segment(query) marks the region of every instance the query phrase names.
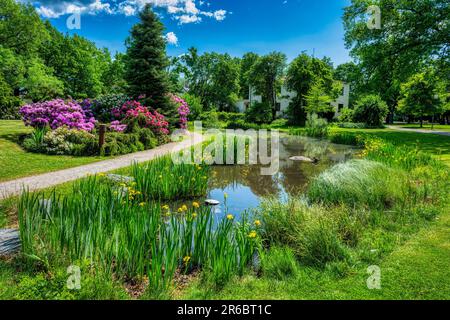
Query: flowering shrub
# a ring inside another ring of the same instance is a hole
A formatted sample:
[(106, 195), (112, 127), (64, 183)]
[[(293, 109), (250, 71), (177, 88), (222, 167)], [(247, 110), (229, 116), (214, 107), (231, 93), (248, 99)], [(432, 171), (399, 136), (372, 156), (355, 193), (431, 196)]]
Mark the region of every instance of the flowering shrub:
[(44, 138), (42, 147), (44, 152), (48, 154), (60, 155), (64, 155), (87, 156), (96, 154), (98, 149), (98, 144), (96, 136), (85, 131), (73, 129), (69, 129), (66, 127), (60, 127), (55, 130), (47, 132)]
[(125, 124), (121, 124), (120, 121), (115, 120), (117, 121), (112, 121), (110, 125), (110, 130), (113, 131), (122, 133), (123, 132), (127, 129), (127, 125)]
[(172, 100), (178, 107), (177, 112), (178, 110), (179, 118), (179, 125), (181, 129), (187, 129), (188, 115), (189, 117), (190, 112), (190, 108), (187, 102), (183, 99), (173, 94), (170, 95)]
[(36, 127), (44, 127), (49, 126), (53, 130), (66, 125), (68, 128), (86, 131), (92, 131), (95, 126), (95, 120), (93, 117), (89, 117), (80, 105), (73, 101), (65, 101), (61, 99), (54, 100), (26, 105), (20, 109), (20, 114), (22, 115), (24, 123), (28, 126)]
[(122, 120), (127, 117), (127, 112), (131, 110), (133, 110), (140, 107), (143, 107), (140, 102), (134, 100), (130, 100), (123, 103), (122, 107), (117, 107), (112, 109), (112, 113), (115, 119), (120, 120)]
[(155, 134), (164, 135), (169, 135), (169, 123), (165, 119), (164, 115), (161, 114), (156, 111), (152, 112), (146, 107), (135, 101), (131, 101), (125, 104), (122, 108), (122, 110), (127, 110), (124, 122), (128, 124), (128, 128), (133, 131), (134, 127), (138, 126), (141, 128), (148, 128), (152, 130)]
[(113, 111), (117, 109), (120, 110), (121, 106), (122, 106), (130, 99), (126, 95), (120, 94), (106, 94), (108, 95), (103, 95), (99, 97), (92, 101), (92, 106), (91, 108), (94, 114), (95, 118), (99, 120), (106, 123), (114, 119), (118, 119), (113, 115)]

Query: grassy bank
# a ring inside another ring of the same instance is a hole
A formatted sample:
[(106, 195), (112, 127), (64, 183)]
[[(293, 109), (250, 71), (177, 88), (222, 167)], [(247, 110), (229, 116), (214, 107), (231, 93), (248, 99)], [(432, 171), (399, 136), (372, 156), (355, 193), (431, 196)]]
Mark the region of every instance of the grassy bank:
[(65, 169), (99, 161), (105, 159), (100, 157), (82, 157), (60, 156), (54, 156), (41, 154), (37, 154), (26, 152), (19, 144), (20, 136), (31, 132), (31, 129), (24, 126), (22, 121), (4, 120), (0, 120), (0, 182), (28, 176), (59, 170)]

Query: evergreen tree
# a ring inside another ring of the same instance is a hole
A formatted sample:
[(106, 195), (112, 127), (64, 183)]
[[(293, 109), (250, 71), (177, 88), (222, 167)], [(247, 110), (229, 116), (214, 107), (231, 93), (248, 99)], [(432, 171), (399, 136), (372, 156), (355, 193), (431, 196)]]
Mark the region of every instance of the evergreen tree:
[(169, 84), (167, 70), (169, 64), (169, 60), (166, 55), (166, 42), (163, 36), (164, 27), (148, 3), (140, 14), (140, 22), (132, 28), (130, 37), (127, 41), (127, 51), (125, 77), (129, 86), (128, 91), (129, 95), (136, 98), (141, 95), (145, 95), (145, 100), (146, 105), (154, 109), (158, 109), (165, 114), (173, 112), (173, 106), (167, 95), (169, 91)]

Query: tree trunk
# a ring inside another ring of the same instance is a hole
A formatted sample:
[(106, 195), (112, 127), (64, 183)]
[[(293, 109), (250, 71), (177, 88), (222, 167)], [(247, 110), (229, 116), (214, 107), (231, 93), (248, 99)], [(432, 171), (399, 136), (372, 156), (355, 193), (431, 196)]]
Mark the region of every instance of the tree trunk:
[(420, 118), (420, 128), (423, 128), (423, 115), (421, 115)]

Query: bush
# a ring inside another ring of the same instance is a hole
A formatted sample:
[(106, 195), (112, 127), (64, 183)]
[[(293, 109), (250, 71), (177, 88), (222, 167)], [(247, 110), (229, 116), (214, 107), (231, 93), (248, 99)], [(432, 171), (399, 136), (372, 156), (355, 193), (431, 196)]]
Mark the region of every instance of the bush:
[(255, 103), (250, 106), (246, 111), (245, 116), (246, 114), (246, 121), (258, 124), (266, 124), (270, 123), (273, 119), (272, 118), (272, 109), (270, 105), (270, 104), (263, 102), (261, 103)]
[(187, 93), (185, 93), (182, 97), (187, 103), (189, 105), (190, 109), (189, 120), (193, 121), (198, 120), (200, 120), (200, 117), (203, 111), (203, 106), (200, 98), (194, 95)]
[(354, 111), (353, 109), (347, 108), (343, 108), (340, 113), (339, 118), (338, 116), (338, 121), (344, 123), (350, 123), (353, 121)]
[(230, 123), (231, 122), (235, 122), (246, 119), (246, 117), (244, 113), (240, 113), (224, 112), (217, 112), (219, 121)]
[(406, 200), (405, 196), (408, 186), (408, 182), (404, 173), (390, 168), (380, 163), (366, 160), (353, 160), (346, 163), (339, 164), (322, 173), (311, 182), (307, 192), (309, 199), (313, 202), (329, 205), (335, 205), (346, 204), (352, 206), (364, 206), (382, 209), (391, 207), (396, 203), (401, 203)]
[(280, 247), (274, 246), (263, 256), (262, 261), (262, 269), (263, 273), (267, 276), (278, 280), (282, 280), (297, 275), (298, 267), (295, 255), (292, 249), (288, 247)]
[(346, 122), (342, 122), (344, 123), (339, 123), (337, 124), (339, 128), (354, 129), (362, 129), (366, 128), (366, 124), (364, 123), (360, 123)]
[(354, 112), (353, 121), (365, 123), (369, 127), (382, 127), (389, 112), (387, 104), (377, 95), (369, 95), (360, 99), (356, 104)]
[(244, 119), (240, 119), (238, 120), (233, 122), (229, 122), (227, 126), (228, 129), (240, 129), (247, 130), (252, 129), (257, 130), (261, 129), (261, 126), (257, 124), (248, 122)]
[(329, 128), (327, 120), (320, 118), (319, 118), (317, 114), (308, 114), (307, 118), (305, 131), (306, 135), (310, 137), (323, 138), (328, 136), (329, 132)]
[(121, 155), (145, 150), (145, 146), (140, 140), (140, 136), (137, 132), (135, 133), (129, 133), (125, 134), (121, 133), (117, 133), (108, 133), (105, 138), (105, 143), (102, 148), (101, 154), (105, 156), (110, 156)]
[(363, 135), (359, 134), (352, 133), (346, 132), (341, 132), (339, 133), (334, 133), (330, 135), (328, 139), (333, 143), (354, 146), (364, 146), (364, 141), (365, 137)]
[(202, 121), (202, 125), (204, 128), (208, 128), (219, 129), (226, 127), (226, 123), (220, 121), (219, 118), (218, 112), (214, 110), (206, 112), (205, 112), (201, 114), (200, 119)]
[(103, 95), (92, 101), (91, 109), (94, 114), (95, 118), (102, 122), (108, 123), (113, 119), (112, 110), (121, 108), (124, 105), (126, 101), (130, 100), (128, 96), (121, 94), (106, 94), (108, 95)]
[(288, 125), (288, 120), (286, 119), (277, 119), (273, 121), (270, 125), (271, 128), (280, 128), (284, 127)]
[[(61, 127), (53, 131), (48, 131), (43, 139), (42, 147), (38, 150), (53, 155), (63, 155), (86, 156), (94, 155), (98, 153), (98, 140), (96, 136), (83, 130), (70, 129), (66, 127)], [(29, 147), (29, 140), (24, 140), (24, 147)]]

